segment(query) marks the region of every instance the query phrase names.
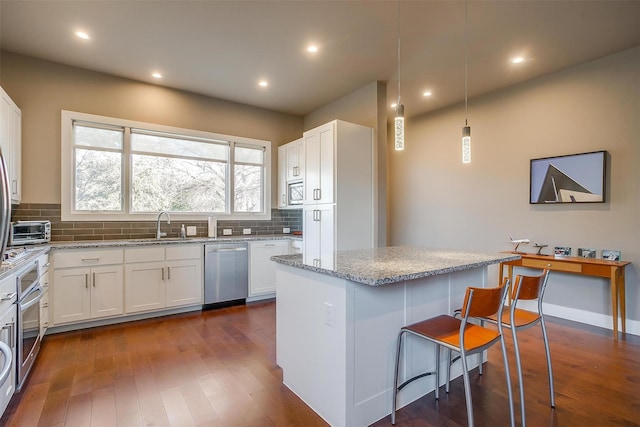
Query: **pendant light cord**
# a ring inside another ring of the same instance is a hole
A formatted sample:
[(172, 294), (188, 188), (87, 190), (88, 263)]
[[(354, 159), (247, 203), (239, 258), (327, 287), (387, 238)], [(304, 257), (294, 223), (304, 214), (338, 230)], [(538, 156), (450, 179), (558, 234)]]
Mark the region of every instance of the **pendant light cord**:
[(464, 39), (465, 46), (465, 127), (468, 123), (468, 64), (468, 0), (465, 0), (465, 41)]
[(398, 0), (397, 15), (397, 68), (398, 90), (398, 96), (397, 105), (399, 106), (401, 102), (400, 91), (400, 0)]

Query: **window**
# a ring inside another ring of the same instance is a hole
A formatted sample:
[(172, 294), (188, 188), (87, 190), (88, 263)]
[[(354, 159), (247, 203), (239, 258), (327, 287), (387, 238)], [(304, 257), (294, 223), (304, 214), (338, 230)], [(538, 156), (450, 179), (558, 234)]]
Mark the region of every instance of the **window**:
[(213, 215), (230, 219), (270, 219), (270, 142), (175, 128), (64, 111), (62, 115), (62, 220), (153, 220), (159, 211), (165, 210), (179, 216), (200, 219)]

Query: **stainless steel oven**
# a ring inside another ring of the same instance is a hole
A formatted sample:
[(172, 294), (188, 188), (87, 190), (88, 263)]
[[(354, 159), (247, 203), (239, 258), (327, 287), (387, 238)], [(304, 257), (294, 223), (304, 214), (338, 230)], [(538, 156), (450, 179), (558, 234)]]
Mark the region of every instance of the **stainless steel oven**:
[(38, 263), (35, 262), (18, 274), (17, 280), (18, 298), (17, 302), (18, 330), (17, 342), (18, 346), (17, 365), (18, 374), (16, 391), (20, 391), (32, 366), (39, 351), (41, 342), (40, 329), (40, 300), (42, 297), (43, 291), (38, 279), (39, 275)]
[(48, 243), (51, 238), (51, 223), (47, 220), (40, 221), (22, 221), (12, 222), (10, 226), (9, 237), (9, 246), (27, 245), (31, 244)]
[(304, 200), (304, 182), (293, 182), (288, 184), (288, 190), (287, 188), (288, 198), (288, 206), (297, 205), (302, 205)]

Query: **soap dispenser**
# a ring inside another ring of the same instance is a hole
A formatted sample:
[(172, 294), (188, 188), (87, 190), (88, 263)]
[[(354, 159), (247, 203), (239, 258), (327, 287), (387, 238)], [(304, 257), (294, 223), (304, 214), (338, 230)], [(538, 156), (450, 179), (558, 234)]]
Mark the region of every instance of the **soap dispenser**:
[(186, 239), (186, 233), (185, 226), (183, 223), (181, 226), (181, 232), (180, 234), (181, 238)]

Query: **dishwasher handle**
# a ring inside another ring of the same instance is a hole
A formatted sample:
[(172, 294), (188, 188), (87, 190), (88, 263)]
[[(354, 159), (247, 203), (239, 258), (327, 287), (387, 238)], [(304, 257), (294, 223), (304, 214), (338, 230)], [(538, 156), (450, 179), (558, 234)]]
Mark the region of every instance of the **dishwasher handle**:
[(212, 252), (230, 252), (247, 251), (247, 248), (245, 247), (239, 247), (237, 248), (207, 248), (207, 252), (211, 253)]

